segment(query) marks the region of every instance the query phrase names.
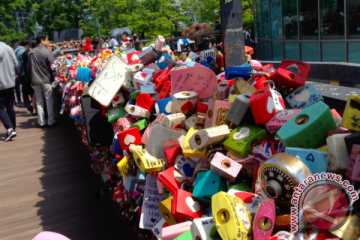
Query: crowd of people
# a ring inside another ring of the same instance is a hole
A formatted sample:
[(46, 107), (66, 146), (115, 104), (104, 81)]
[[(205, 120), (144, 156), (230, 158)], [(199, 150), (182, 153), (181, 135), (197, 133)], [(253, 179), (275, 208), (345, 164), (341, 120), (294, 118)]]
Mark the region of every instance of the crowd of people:
[[(62, 49), (58, 46), (49, 40), (47, 34), (38, 34), (36, 40), (22, 39), (19, 45), (14, 50), (9, 46), (0, 40), (0, 70), (2, 73), (0, 76), (0, 119), (6, 130), (5, 141), (9, 141), (13, 138), (17, 136), (16, 127), (16, 119), (14, 107), (16, 105), (20, 107), (26, 107), (30, 114), (38, 117), (38, 121), (39, 127), (43, 128), (47, 126), (51, 127), (56, 125), (55, 118), (53, 101), (52, 76), (51, 64), (57, 56), (62, 55)], [(22, 85), (22, 93), (23, 103), (21, 100), (20, 88)], [(45, 108), (46, 106), (47, 118), (45, 120)], [(16, 94), (17, 104), (15, 101)]]

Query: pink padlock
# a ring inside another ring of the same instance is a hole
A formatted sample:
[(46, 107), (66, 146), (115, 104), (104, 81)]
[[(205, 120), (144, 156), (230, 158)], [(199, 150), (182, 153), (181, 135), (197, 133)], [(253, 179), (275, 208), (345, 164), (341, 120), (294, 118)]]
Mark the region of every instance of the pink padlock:
[(219, 152), (217, 152), (211, 161), (210, 170), (216, 173), (222, 177), (232, 182), (234, 182), (242, 167), (242, 165), (236, 162), (225, 156)]
[(132, 119), (130, 118), (120, 118), (117, 120), (117, 124), (120, 132), (130, 129), (128, 128), (134, 123)]
[(71, 111), (71, 115), (74, 116), (78, 116), (80, 114), (81, 110), (81, 109), (80, 105), (77, 106), (72, 108)]
[(346, 174), (351, 180), (356, 181), (360, 181), (360, 145), (356, 144), (353, 144), (350, 156), (349, 161), (347, 168)]
[(185, 221), (187, 222), (180, 223), (170, 226), (166, 227), (162, 229), (162, 240), (172, 240), (187, 231), (190, 230), (192, 223), (191, 221)]
[(255, 60), (251, 60), (250, 63), (253, 69), (257, 71), (262, 71), (263, 69), (262, 70), (262, 65), (259, 61)]
[(285, 109), (276, 113), (269, 121), (265, 123), (265, 126), (268, 132), (271, 133), (275, 133), (288, 121), (303, 109)]

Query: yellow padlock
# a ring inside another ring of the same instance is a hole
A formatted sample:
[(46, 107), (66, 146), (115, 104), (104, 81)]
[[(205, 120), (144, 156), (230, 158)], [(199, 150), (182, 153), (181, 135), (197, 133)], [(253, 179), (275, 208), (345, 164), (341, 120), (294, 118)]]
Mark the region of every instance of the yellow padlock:
[(140, 149), (142, 150), (136, 150), (133, 154), (134, 159), (136, 164), (141, 171), (145, 173), (155, 172), (160, 171), (162, 170), (163, 164), (161, 160), (154, 157), (149, 154), (145, 149)]
[(164, 200), (160, 203), (158, 204), (158, 208), (160, 212), (160, 213), (166, 222), (170, 225), (178, 224), (177, 223), (177, 222), (173, 215), (171, 214), (172, 204), (173, 196), (170, 197)]
[(349, 96), (344, 112), (343, 117), (341, 122), (341, 126), (350, 130), (359, 131), (360, 131), (360, 96), (351, 95), (353, 96)]
[(223, 240), (252, 240), (252, 217), (248, 209), (244, 203), (241, 199), (231, 195), (224, 192), (220, 192), (212, 196), (212, 210), (216, 227), (220, 235)]
[(325, 152), (327, 153), (328, 151), (328, 147), (329, 146), (325, 145), (319, 148), (316, 149), (323, 152)]
[(207, 158), (207, 148), (205, 147), (200, 149), (194, 150), (191, 149), (189, 142), (190, 137), (194, 134), (200, 130), (195, 130), (195, 128), (193, 127), (189, 129), (185, 138), (183, 146), (183, 155), (186, 157), (203, 158)]
[(117, 166), (119, 170), (123, 177), (125, 177), (131, 173), (132, 168), (130, 159), (125, 156), (125, 158), (124, 156), (118, 164), (117, 162)]

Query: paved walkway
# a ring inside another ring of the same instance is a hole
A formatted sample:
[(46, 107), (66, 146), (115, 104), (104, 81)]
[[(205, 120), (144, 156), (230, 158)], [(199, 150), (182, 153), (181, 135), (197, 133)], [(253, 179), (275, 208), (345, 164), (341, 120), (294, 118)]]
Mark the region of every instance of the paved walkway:
[(11, 142), (3, 142), (5, 135), (5, 131), (1, 123), (0, 130), (0, 239), (17, 240), (30, 240), (38, 233), (42, 231), (51, 231), (58, 232), (74, 240), (99, 240), (118, 239), (122, 240), (133, 239), (127, 235), (127, 226), (123, 221), (121, 216), (117, 214), (118, 208), (117, 203), (111, 200), (111, 194), (107, 194), (102, 200), (96, 200), (95, 193), (102, 187), (102, 179), (94, 173), (90, 166), (91, 162), (87, 149), (82, 145), (80, 135), (77, 131), (72, 120), (68, 116), (64, 116), (59, 120), (59, 125), (53, 128), (41, 129), (37, 127), (37, 117), (30, 116), (23, 108), (17, 108), (17, 129), (18, 136)]

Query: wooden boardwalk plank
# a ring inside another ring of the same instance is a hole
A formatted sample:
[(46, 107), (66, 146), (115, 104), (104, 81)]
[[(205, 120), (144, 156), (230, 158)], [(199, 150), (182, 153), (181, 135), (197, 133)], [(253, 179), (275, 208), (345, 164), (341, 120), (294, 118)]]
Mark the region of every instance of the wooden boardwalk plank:
[(122, 240), (133, 239), (133, 233), (129, 235), (127, 225), (117, 212), (119, 208), (116, 202), (112, 201), (111, 194), (107, 194), (103, 199), (97, 201), (95, 194), (103, 184), (101, 178), (93, 172), (90, 165), (91, 161), (89, 153), (86, 148), (82, 145), (80, 135), (70, 118), (66, 115), (60, 118), (59, 125), (53, 128), (41, 129), (37, 127), (37, 117), (29, 116), (24, 109), (17, 108), (17, 131), (18, 135), (12, 142), (4, 143), (5, 131), (1, 124), (0, 129), (0, 240), (14, 240), (31, 239), (38, 233), (42, 231), (52, 231), (60, 233), (74, 240), (88, 240), (117, 239)]

